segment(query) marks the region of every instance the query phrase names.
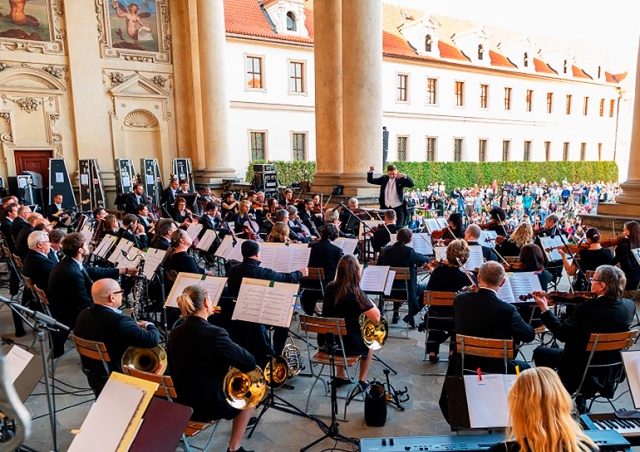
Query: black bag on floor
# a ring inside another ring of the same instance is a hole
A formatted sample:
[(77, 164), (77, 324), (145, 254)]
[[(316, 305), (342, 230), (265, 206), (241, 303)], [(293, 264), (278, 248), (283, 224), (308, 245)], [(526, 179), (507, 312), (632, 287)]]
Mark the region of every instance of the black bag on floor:
[(374, 427), (381, 427), (385, 425), (387, 416), (387, 401), (385, 388), (382, 383), (381, 383), (375, 381), (370, 384), (365, 392), (364, 413), (364, 419), (367, 426)]

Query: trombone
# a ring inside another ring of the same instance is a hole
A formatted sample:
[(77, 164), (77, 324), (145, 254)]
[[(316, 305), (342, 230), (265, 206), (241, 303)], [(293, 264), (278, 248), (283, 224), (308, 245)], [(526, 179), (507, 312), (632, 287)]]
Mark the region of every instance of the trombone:
[(388, 324), (385, 318), (381, 317), (378, 323), (374, 322), (366, 317), (365, 313), (361, 313), (359, 317), (360, 332), (364, 343), (367, 347), (373, 350), (378, 350), (385, 344), (388, 336)]

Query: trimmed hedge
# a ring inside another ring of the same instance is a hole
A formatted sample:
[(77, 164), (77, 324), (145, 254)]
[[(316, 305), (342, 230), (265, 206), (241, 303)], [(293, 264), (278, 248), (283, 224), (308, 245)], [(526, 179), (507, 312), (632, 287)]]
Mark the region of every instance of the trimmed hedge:
[[(434, 182), (443, 181), (447, 187), (470, 187), (475, 184), (482, 185), (490, 185), (495, 178), (500, 184), (506, 181), (537, 182), (543, 177), (549, 182), (566, 179), (570, 182), (587, 181), (618, 181), (618, 168), (615, 161), (560, 161), (526, 162), (395, 162), (400, 172), (405, 172), (411, 176), (417, 187), (423, 188)], [(272, 161), (268, 162), (260, 161), (252, 161), (249, 166), (246, 175), (246, 181), (250, 183), (253, 179), (253, 163), (270, 163), (275, 164), (280, 184), (289, 186), (293, 183), (312, 182), (316, 169), (316, 161)]]

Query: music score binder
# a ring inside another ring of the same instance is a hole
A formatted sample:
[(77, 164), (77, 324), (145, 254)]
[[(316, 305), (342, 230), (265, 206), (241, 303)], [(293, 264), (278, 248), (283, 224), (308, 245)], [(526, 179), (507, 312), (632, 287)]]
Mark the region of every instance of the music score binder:
[(273, 269), (278, 272), (287, 273), (299, 270), (308, 266), (310, 254), (310, 249), (307, 244), (295, 244), (273, 243), (259, 243), (260, 247), (260, 257), (261, 267)]
[(411, 247), (417, 252), (424, 255), (432, 255), (434, 254), (431, 237), (428, 233), (414, 233), (412, 240), (407, 246)]
[(251, 278), (243, 278), (233, 315), (231, 320), (241, 320), (249, 322), (289, 328), (294, 307), (294, 301), (299, 289), (298, 284), (276, 282)]
[(353, 255), (354, 252), (359, 243), (357, 239), (345, 238), (341, 237), (332, 242), (332, 243), (342, 249), (345, 255), (349, 254)]
[(202, 237), (196, 245), (196, 249), (197, 249), (207, 252), (213, 244), (217, 236), (217, 232), (211, 229), (207, 229), (204, 233)]
[(507, 273), (505, 276), (505, 283), (498, 289), (497, 294), (498, 298), (503, 301), (511, 304), (521, 302), (518, 296), (530, 294), (535, 291), (542, 291), (539, 279), (535, 272), (518, 272), (514, 273)]
[(546, 250), (550, 248), (555, 248), (560, 246), (564, 246), (563, 239), (560, 234), (553, 237), (539, 237), (542, 248), (546, 256), (549, 261), (555, 261), (562, 260), (562, 257), (556, 248), (550, 251)]
[(360, 287), (364, 292), (382, 294), (389, 296), (391, 292), (396, 271), (390, 270), (390, 266), (368, 266), (362, 270), (362, 275)]
[(25, 402), (31, 394), (44, 374), (41, 360), (38, 352), (33, 348), (26, 350), (17, 345), (2, 347), (5, 354), (5, 363), (9, 378), (13, 385), (21, 401)]
[(629, 387), (635, 409), (640, 409), (640, 351), (623, 351), (621, 353)]
[(237, 238), (234, 246), (234, 238), (230, 235), (226, 235), (223, 240), (221, 244), (215, 252), (215, 256), (220, 257), (226, 260), (231, 260), (235, 261), (242, 262), (243, 259), (241, 251), (241, 246), (245, 239)]
[(115, 235), (110, 234), (106, 234), (99, 244), (97, 246), (94, 251), (95, 255), (101, 258), (106, 258), (109, 252), (114, 245), (117, 239)]
[(185, 288), (191, 285), (203, 285), (207, 290), (208, 294), (213, 306), (217, 306), (227, 280), (226, 277), (205, 276), (200, 274), (181, 272), (177, 276), (169, 295), (166, 300), (164, 306), (165, 308), (170, 307), (178, 308), (177, 299), (184, 291)]

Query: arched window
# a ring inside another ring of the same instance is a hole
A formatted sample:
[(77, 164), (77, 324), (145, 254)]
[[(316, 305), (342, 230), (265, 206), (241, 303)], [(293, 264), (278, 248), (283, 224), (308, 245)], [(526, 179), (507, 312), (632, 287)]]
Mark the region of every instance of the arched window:
[(563, 67), (563, 73), (566, 74), (567, 72), (567, 64), (568, 64), (567, 60), (564, 60)]
[(523, 60), (524, 67), (528, 67), (529, 65), (529, 57), (527, 52), (525, 52), (524, 55), (524, 62)]
[(481, 44), (479, 45), (478, 46), (478, 60), (483, 60), (483, 57), (484, 49), (482, 44)]
[(295, 14), (291, 11), (290, 10), (287, 14), (287, 30), (290, 31), (296, 31), (297, 29), (296, 18)]
[(426, 35), (425, 40), (425, 51), (427, 52), (431, 52), (432, 50), (432, 40), (431, 35)]

